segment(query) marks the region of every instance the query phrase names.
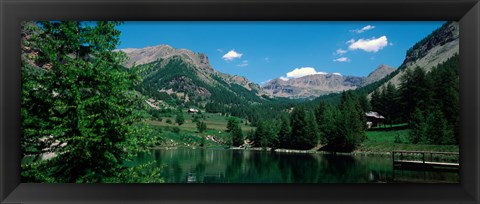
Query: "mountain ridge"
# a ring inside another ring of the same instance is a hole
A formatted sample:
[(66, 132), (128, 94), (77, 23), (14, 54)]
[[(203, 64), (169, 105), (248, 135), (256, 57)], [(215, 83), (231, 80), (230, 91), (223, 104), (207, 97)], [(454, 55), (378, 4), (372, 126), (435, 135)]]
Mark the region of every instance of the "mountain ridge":
[(336, 93), (348, 90), (353, 90), (375, 82), (381, 79), (397, 69), (384, 64), (381, 64), (366, 77), (352, 76), (344, 76), (332, 73), (326, 74), (316, 74), (303, 76), (298, 78), (294, 78), (287, 80), (276, 78), (264, 84), (262, 87), (267, 94), (274, 97), (301, 98), (313, 98), (332, 93)]
[(161, 60), (164, 65), (176, 56), (183, 61), (191, 65), (198, 70), (197, 75), (205, 81), (213, 80), (208, 75), (216, 75), (229, 84), (236, 84), (241, 86), (248, 90), (257, 92), (258, 97), (263, 94), (262, 90), (259, 85), (250, 81), (246, 78), (242, 76), (226, 74), (218, 71), (211, 66), (207, 55), (202, 53), (196, 53), (190, 50), (182, 48), (180, 49), (176, 49), (169, 45), (162, 44), (155, 46), (151, 46), (143, 48), (132, 48), (118, 49), (115, 51), (122, 51), (127, 55), (127, 59), (124, 63), (124, 67), (131, 68), (134, 66), (149, 64)]

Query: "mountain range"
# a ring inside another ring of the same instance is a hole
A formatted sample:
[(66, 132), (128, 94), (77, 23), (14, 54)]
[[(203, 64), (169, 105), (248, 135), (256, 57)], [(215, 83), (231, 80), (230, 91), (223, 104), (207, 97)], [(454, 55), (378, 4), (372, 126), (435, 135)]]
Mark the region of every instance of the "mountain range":
[(417, 66), (421, 67), (427, 71), (457, 53), (459, 46), (459, 28), (457, 22), (448, 22), (420, 41), (407, 51), (403, 64), (397, 69), (384, 64), (380, 65), (366, 77), (360, 76), (344, 76), (337, 74), (315, 74), (286, 80), (278, 78), (269, 81), (262, 86), (250, 81), (245, 77), (223, 73), (216, 70), (210, 65), (208, 56), (202, 53), (198, 53), (185, 49), (176, 49), (168, 45), (161, 45), (142, 48), (131, 48), (116, 50), (125, 52), (128, 59), (123, 65), (128, 68), (136, 67), (144, 78), (144, 89), (148, 89), (152, 92), (160, 92), (182, 96), (184, 100), (188, 101), (195, 97), (197, 101), (208, 99), (223, 92), (228, 93), (231, 101), (246, 100), (257, 102), (269, 97), (304, 98), (314, 98), (323, 95), (361, 88), (382, 80), (382, 84), (391, 83), (398, 86), (401, 78), (406, 69), (412, 69)]
[[(376, 81), (395, 71), (395, 68), (382, 64), (366, 77), (350, 76), (342, 76), (338, 74), (321, 74), (309, 75), (298, 78), (291, 79), (287, 81), (279, 78), (270, 81), (261, 87), (242, 76), (226, 74), (219, 72), (212, 67), (209, 62), (208, 56), (185, 49), (176, 49), (168, 45), (160, 45), (142, 48), (130, 48), (118, 50), (126, 53), (128, 60), (123, 63), (125, 67), (130, 68), (136, 66), (143, 70), (145, 76), (152, 76), (152, 73), (160, 71), (168, 65), (172, 66), (171, 60), (177, 60), (179, 64), (175, 69), (186, 69), (192, 71), (192, 76), (196, 77), (205, 83), (211, 85), (228, 84), (225, 88), (229, 89), (229, 86), (238, 85), (249, 91), (254, 91), (256, 96), (266, 95), (273, 97), (302, 98), (312, 98), (327, 94), (350, 90), (367, 85)], [(168, 84), (173, 84), (178, 83), (178, 87), (176, 90), (170, 89), (165, 90), (165, 84), (156, 84), (164, 86), (157, 91), (172, 93), (174, 92), (183, 94), (189, 89), (194, 93), (193, 97), (198, 96), (211, 96), (210, 91), (202, 87), (192, 84), (190, 79), (180, 76), (168, 82), (163, 81)], [(153, 66), (157, 67), (152, 69)]]
[(348, 90), (356, 89), (363, 86), (373, 83), (383, 78), (394, 71), (396, 69), (384, 64), (382, 64), (378, 67), (366, 77), (350, 76), (343, 76), (339, 74), (315, 74), (286, 80), (278, 78), (271, 80), (262, 86), (263, 90), (271, 96), (279, 97), (298, 98), (312, 98), (332, 93), (336, 93)]

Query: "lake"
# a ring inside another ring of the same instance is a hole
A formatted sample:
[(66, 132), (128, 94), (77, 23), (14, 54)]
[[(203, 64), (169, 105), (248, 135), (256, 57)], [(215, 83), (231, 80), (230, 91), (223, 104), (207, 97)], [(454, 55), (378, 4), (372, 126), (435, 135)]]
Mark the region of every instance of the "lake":
[(132, 165), (136, 165), (151, 162), (155, 163), (156, 168), (162, 168), (162, 176), (166, 183), (391, 183), (406, 182), (429, 183), (459, 183), (459, 172), (440, 172), (393, 170), (391, 157), (383, 155), (378, 156), (354, 155), (339, 155), (324, 153), (295, 153), (249, 150), (213, 149), (202, 149), (176, 148), (174, 149), (156, 149), (146, 153), (139, 153)]

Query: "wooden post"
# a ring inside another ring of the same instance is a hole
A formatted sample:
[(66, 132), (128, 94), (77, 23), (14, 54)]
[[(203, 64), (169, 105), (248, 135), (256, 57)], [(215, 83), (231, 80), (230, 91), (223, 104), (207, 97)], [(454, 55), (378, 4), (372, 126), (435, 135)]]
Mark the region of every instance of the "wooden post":
[(424, 180), (425, 178), (425, 172), (427, 168), (426, 169), (425, 158), (425, 154), (423, 151), (422, 154), (423, 160), (422, 158), (423, 162), (424, 176)]

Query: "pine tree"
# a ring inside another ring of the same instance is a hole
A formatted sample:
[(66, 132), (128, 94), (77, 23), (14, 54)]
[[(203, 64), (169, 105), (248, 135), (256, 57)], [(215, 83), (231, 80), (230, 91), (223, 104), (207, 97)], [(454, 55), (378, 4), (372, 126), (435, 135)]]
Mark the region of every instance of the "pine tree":
[(290, 136), (291, 134), (291, 130), (290, 123), (287, 117), (282, 117), (282, 121), (279, 133), (278, 134), (279, 139), (280, 147), (284, 147), (288, 148), (290, 145), (291, 140)]
[(437, 107), (436, 109), (435, 107), (427, 117), (426, 122), (427, 126), (426, 131), (427, 140), (428, 144), (441, 145), (445, 145), (454, 144), (455, 140), (455, 138), (453, 134), (453, 130), (448, 126), (447, 121), (444, 116), (440, 109)]
[(306, 147), (309, 148), (313, 147), (317, 145), (320, 137), (320, 134), (318, 126), (317, 121), (313, 112), (314, 111), (308, 111), (306, 117), (306, 129), (307, 133), (304, 137), (304, 142)]
[[(42, 73), (36, 78), (24, 74), (24, 80), (36, 80), (27, 82), (22, 91), (22, 128), (24, 133), (22, 137), (22, 147), (30, 147), (27, 143), (39, 141), (28, 137), (33, 135), (60, 144), (55, 147), (50, 147), (58, 156), (44, 162), (45, 170), (37, 169), (43, 176), (53, 182), (102, 182), (105, 178), (114, 176), (121, 170), (123, 162), (126, 157), (127, 140), (130, 138), (131, 124), (140, 118), (134, 111), (139, 102), (131, 90), (138, 80), (133, 74), (119, 65), (126, 56), (121, 52), (113, 52), (119, 42), (120, 31), (114, 28), (120, 23), (116, 22), (97, 22), (93, 25), (77, 21), (49, 21), (37, 23), (39, 32), (32, 37), (32, 45), (38, 53), (34, 63), (43, 68), (32, 68)], [(22, 69), (30, 69), (28, 63), (22, 63)], [(35, 97), (37, 93), (43, 94), (41, 98)]]
[(294, 108), (291, 115), (291, 125), (292, 129), (290, 139), (291, 137), (291, 147), (298, 149), (308, 149), (314, 147), (317, 143), (319, 137), (318, 132), (318, 128), (316, 119), (312, 112), (307, 112), (304, 106), (299, 106)]
[(398, 119), (399, 112), (398, 102), (399, 98), (399, 94), (395, 86), (390, 82), (386, 86), (385, 91), (385, 96), (381, 97), (384, 101), (384, 107), (385, 107), (384, 111), (384, 115), (387, 123), (391, 124)]
[(232, 140), (232, 145), (234, 146), (238, 146), (243, 145), (244, 142), (243, 133), (239, 123), (234, 123), (232, 128), (230, 132)]
[(362, 109), (357, 97), (351, 91), (347, 91), (342, 93), (342, 100), (340, 106), (340, 113), (339, 119), (336, 125), (336, 133), (333, 145), (343, 150), (348, 151), (352, 150), (366, 138), (365, 132), (366, 124), (365, 114)]
[(239, 123), (240, 123), (239, 119), (235, 117), (229, 117), (228, 119), (226, 128), (227, 128), (226, 132), (231, 132), (235, 126)]
[(426, 143), (427, 127), (426, 121), (422, 111), (417, 108), (416, 108), (411, 117), (411, 120), (409, 121), (409, 125), (411, 129), (408, 136), (410, 143), (414, 144), (421, 143)]
[(207, 124), (205, 122), (201, 121), (197, 121), (196, 124), (197, 129), (199, 133), (203, 133), (207, 128)]
[(179, 111), (178, 109), (175, 120), (178, 125), (180, 126), (184, 124), (185, 120), (183, 113), (180, 109)]
[(372, 110), (372, 107), (365, 94), (363, 94), (359, 96), (359, 102), (361, 107), (364, 112), (368, 112)]
[(432, 79), (426, 75), (425, 71), (421, 67), (416, 67), (413, 71), (409, 69), (406, 70), (404, 74), (401, 78), (401, 83), (400, 90), (402, 110), (404, 120), (409, 120), (410, 115), (414, 112), (415, 108), (419, 108), (421, 110), (427, 110), (430, 105), (432, 101), (433, 96)]
[(378, 111), (381, 109), (380, 104), (380, 94), (378, 90), (379, 89), (375, 89), (372, 93), (371, 95), (371, 99), (370, 101), (372, 109), (372, 111), (379, 112), (379, 113), (382, 111)]

